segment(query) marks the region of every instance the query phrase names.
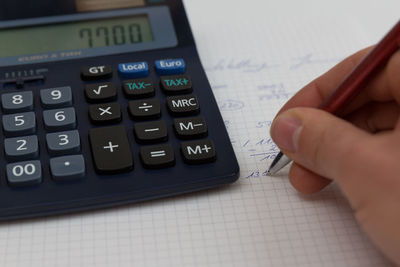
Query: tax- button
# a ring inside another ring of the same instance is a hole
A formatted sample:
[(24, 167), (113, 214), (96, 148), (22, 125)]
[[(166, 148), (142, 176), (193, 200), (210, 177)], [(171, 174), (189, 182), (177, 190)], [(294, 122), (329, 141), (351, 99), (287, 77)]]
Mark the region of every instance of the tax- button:
[(118, 69), (120, 74), (122, 77), (131, 78), (136, 78), (147, 77), (149, 74), (149, 67), (147, 62), (134, 62), (130, 63), (123, 63), (118, 65)]
[(99, 65), (101, 66), (96, 66), (84, 67), (81, 72), (81, 75), (82, 79), (87, 80), (93, 80), (106, 78), (110, 78), (112, 75), (112, 70), (111, 66), (107, 65)]
[(122, 86), (126, 96), (129, 98), (136, 98), (149, 97), (154, 96), (155, 92), (153, 84), (151, 80), (149, 79), (135, 79), (133, 80), (126, 80), (122, 82)]
[(184, 60), (180, 58), (176, 59), (169, 59), (159, 60), (155, 61), (155, 65), (156, 71), (159, 75), (171, 75), (184, 74), (186, 71), (186, 66)]
[(178, 96), (170, 97), (167, 98), (167, 103), (168, 109), (171, 114), (176, 116), (189, 115), (197, 114), (200, 110), (197, 98), (196, 96), (191, 94), (191, 95)]
[(91, 147), (95, 168), (98, 173), (106, 173), (110, 174), (129, 171), (133, 168), (133, 163), (132, 154), (129, 141), (127, 136), (125, 126), (111, 126), (113, 127), (93, 128), (89, 130), (89, 139)]

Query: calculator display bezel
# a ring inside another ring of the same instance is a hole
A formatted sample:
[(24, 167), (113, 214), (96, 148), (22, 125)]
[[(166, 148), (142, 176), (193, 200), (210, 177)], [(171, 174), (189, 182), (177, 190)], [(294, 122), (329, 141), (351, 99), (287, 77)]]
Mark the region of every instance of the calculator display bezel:
[[(55, 62), (64, 60), (75, 59), (119, 54), (157, 49), (174, 47), (178, 45), (178, 42), (170, 11), (167, 6), (154, 6), (150, 7), (136, 8), (104, 11), (98, 12), (64, 15), (49, 17), (44, 17), (6, 21), (0, 22), (0, 30), (3, 29), (38, 26), (43, 25), (64, 23), (91, 20), (118, 17), (123, 17), (135, 15), (144, 15), (148, 16), (154, 39), (152, 42), (147, 42), (125, 45), (72, 50), (62, 51), (57, 51), (45, 53), (5, 57), (0, 59), (0, 67), (5, 66), (23, 65), (27, 64), (49, 62)], [(70, 54), (67, 58), (60, 56), (68, 52), (76, 52)]]

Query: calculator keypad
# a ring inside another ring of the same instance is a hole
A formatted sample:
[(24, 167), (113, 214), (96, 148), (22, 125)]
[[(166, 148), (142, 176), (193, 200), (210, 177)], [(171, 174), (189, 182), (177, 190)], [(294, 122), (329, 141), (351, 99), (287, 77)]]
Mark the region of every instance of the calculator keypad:
[(43, 113), (43, 118), (44, 124), (46, 129), (50, 131), (57, 131), (73, 129), (76, 127), (76, 117), (75, 110), (72, 106), (68, 108), (57, 109), (49, 110), (45, 110)]
[(8, 93), (1, 95), (1, 99), (3, 110), (6, 113), (14, 113), (18, 112), (29, 111), (33, 109), (33, 95), (32, 91), (23, 91), (25, 92)]
[(8, 183), (12, 186), (24, 186), (40, 184), (42, 181), (42, 173), (41, 164), (39, 160), (34, 160), (30, 161), (26, 161), (8, 164), (6, 166), (6, 171), (7, 179)]
[(12, 161), (19, 160), (25, 160), (37, 157), (39, 153), (38, 139), (36, 135), (31, 135), (33, 136), (28, 136), (9, 138), (4, 139), (4, 145), (5, 155), (7, 159)]
[(80, 151), (80, 136), (78, 131), (77, 130), (73, 130), (71, 131), (66, 131), (62, 132), (50, 133), (46, 134), (46, 140), (48, 152), (52, 155), (63, 155), (72, 153), (76, 153)]
[(54, 108), (68, 106), (72, 105), (72, 94), (71, 87), (67, 86), (65, 87), (53, 88), (40, 90), (40, 94), (41, 104), (46, 108)]
[(3, 115), (2, 118), (3, 130), (6, 136), (12, 136), (27, 135), (32, 134), (36, 132), (36, 117), (34, 112), (25, 112), (23, 113), (11, 114), (7, 115)]

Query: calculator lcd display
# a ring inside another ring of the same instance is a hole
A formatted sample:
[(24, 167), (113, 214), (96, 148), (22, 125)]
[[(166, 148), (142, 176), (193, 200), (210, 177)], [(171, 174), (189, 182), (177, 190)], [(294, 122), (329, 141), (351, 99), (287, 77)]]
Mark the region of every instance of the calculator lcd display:
[(66, 51), (95, 48), (100, 47), (113, 47), (127, 45), (133, 45), (141, 43), (154, 41), (153, 33), (151, 27), (148, 15), (134, 15), (130, 16), (109, 18), (72, 22), (23, 27), (19, 28), (0, 29), (0, 58), (6, 57), (45, 53), (60, 51)]

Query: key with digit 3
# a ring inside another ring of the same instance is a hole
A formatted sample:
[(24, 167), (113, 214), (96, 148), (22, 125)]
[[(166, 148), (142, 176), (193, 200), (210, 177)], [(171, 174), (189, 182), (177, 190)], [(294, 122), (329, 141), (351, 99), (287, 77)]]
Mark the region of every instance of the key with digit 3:
[(182, 1), (167, 1), (142, 2), (131, 8), (85, 12), (65, 10), (61, 7), (58, 15), (49, 16), (46, 9), (33, 11), (21, 6), (17, 14), (10, 13), (0, 19), (0, 72), (2, 132), (0, 139), (4, 155), (0, 161), (0, 220), (6, 220), (57, 214), (101, 208), (187, 193), (229, 184), (237, 180), (239, 175), (239, 166), (220, 112), (200, 60)]

